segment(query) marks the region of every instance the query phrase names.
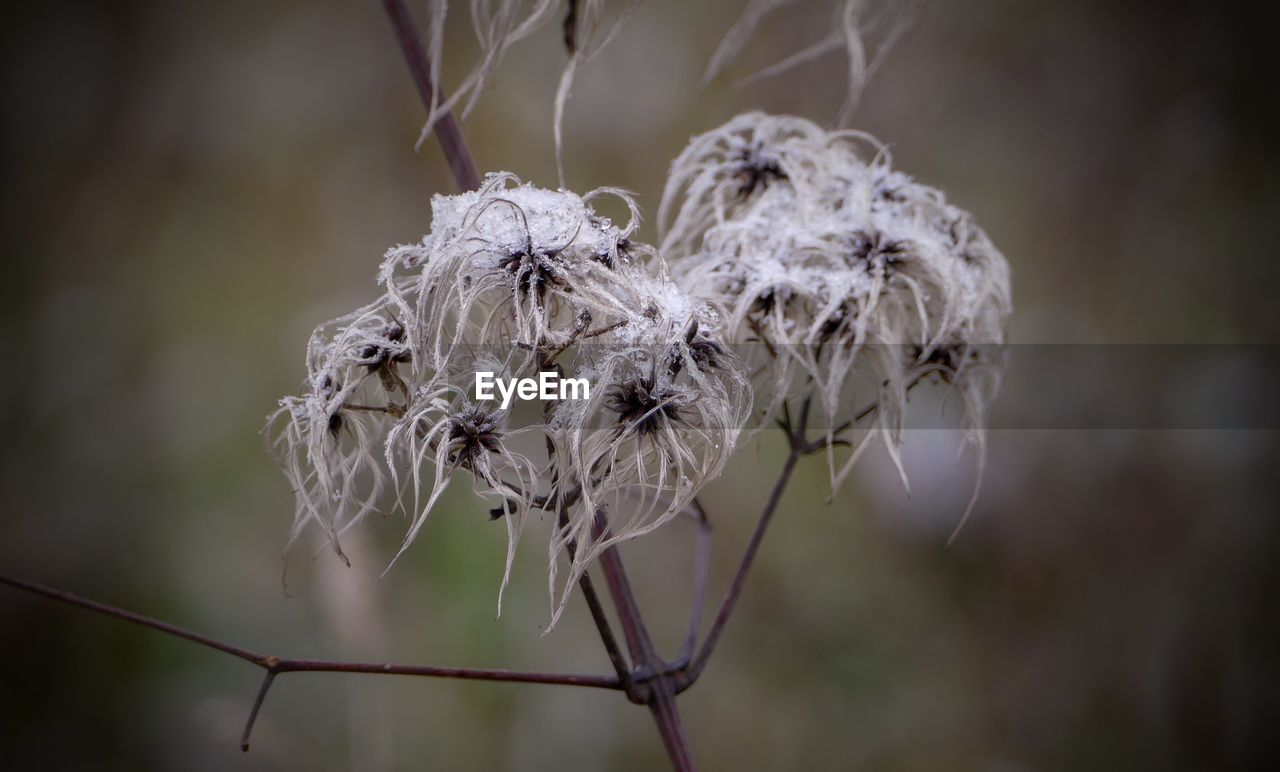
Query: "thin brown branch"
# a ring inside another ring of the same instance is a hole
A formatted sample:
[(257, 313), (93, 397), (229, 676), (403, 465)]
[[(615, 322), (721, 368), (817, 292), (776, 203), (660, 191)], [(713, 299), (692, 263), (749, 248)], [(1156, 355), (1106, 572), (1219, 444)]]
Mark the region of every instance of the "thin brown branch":
[(241, 736), (241, 750), (246, 753), (249, 749), (249, 740), (258, 715), (266, 696), (272, 685), (277, 674), (274, 670), (267, 669), (253, 703)]
[(698, 529), (694, 569), (693, 588), (690, 613), (686, 637), (676, 658), (671, 664), (672, 670), (686, 667), (691, 661), (696, 644), (705, 605), (705, 599), (709, 576), (709, 562), (712, 527), (701, 502), (695, 497), (692, 501)]
[(589, 610), (596, 624), (608, 657), (624, 690), (630, 690), (631, 678), (629, 666), (613, 633), (606, 613), (589, 575), (585, 573), (579, 581), (579, 586), (588, 604)]
[(0, 574), (0, 584), (62, 603), (96, 612), (154, 630), (225, 653), (264, 669), (266, 673), (255, 699), (241, 741), (242, 748), (247, 750), (250, 731), (276, 675), (289, 672), (323, 672), (396, 675), (519, 683), (535, 683), (621, 690), (625, 687), (619, 677), (605, 676), (514, 671), (502, 669), (480, 669), (284, 658), (258, 653), (167, 622), (22, 579)]
[[(421, 43), (417, 28), (410, 11), (402, 0), (383, 0), (383, 5), (404, 55), (419, 95), (429, 115), (443, 99), (434, 82), (429, 60)], [(473, 190), (479, 187), (480, 181), (474, 162), (457, 122), (451, 112), (445, 111), (438, 119), (433, 129), (456, 183), (461, 191)]]
[[(619, 682), (629, 698), (633, 698), (634, 689), (630, 668), (619, 646), (606, 612), (588, 573), (584, 572), (578, 583), (611, 663), (615, 670)], [(561, 504), (559, 516), (559, 523), (562, 528), (567, 527), (568, 519), (565, 505)], [(571, 541), (566, 545), (570, 561), (574, 559), (577, 547), (576, 543)]]
[[(653, 663), (649, 662), (652, 644), (644, 625), (626, 573), (616, 546), (611, 546), (601, 553), (599, 561), (606, 580), (606, 584), (620, 618), (624, 636), (634, 662), (639, 665), (652, 667)], [(595, 523), (597, 540), (607, 538), (607, 525), (601, 512), (597, 512)]]
[(238, 646), (159, 620), (82, 597), (70, 592), (55, 589), (33, 582), (0, 574), (0, 583), (33, 594), (114, 617), (202, 645), (228, 654), (261, 667), (267, 667), (268, 663), (266, 657)]
[(654, 682), (649, 708), (657, 724), (666, 749), (676, 772), (696, 772), (697, 767), (692, 756), (691, 748), (676, 702), (676, 691), (674, 681), (669, 677), (663, 677)]
[(328, 672), (399, 675), (526, 683), (537, 683), (616, 689), (622, 688), (616, 677), (606, 676), (514, 671), (503, 669), (483, 669), (285, 658), (258, 653), (179, 626), (33, 582), (0, 574), (0, 584), (110, 616), (196, 643), (231, 655), (276, 673), (295, 672)]
[(802, 450), (796, 447), (798, 437), (803, 437), (802, 430), (790, 436), (792, 446), (758, 521), (736, 573), (708, 632), (702, 648), (693, 662), (680, 679), (680, 691), (686, 689), (696, 681), (709, 660), (740, 597), (766, 530), (801, 455)]
[[(638, 685), (645, 690), (627, 694), (630, 699), (642, 698), (654, 717), (669, 757), (676, 772), (695, 772), (696, 766), (689, 741), (683, 727), (675, 697), (679, 687), (680, 672), (672, 672), (654, 646), (633, 593), (618, 549), (615, 545), (603, 550), (599, 560), (612, 599), (620, 619), (634, 662), (643, 670), (646, 681)], [(596, 511), (593, 524), (594, 539), (604, 540), (609, 538), (608, 522), (602, 511)]]
[(314, 672), (380, 674), (490, 681), (514, 683), (528, 683), (585, 687), (619, 690), (623, 687), (616, 678), (612, 676), (515, 671), (504, 669), (481, 669), (352, 662), (319, 660), (281, 659), (274, 669), (279, 673), (292, 672)]

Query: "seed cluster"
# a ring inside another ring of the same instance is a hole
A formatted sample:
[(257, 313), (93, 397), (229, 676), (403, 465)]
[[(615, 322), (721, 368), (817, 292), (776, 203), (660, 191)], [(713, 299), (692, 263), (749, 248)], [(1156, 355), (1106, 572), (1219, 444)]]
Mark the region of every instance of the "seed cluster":
[[(686, 508), (699, 489), (722, 472), (754, 407), (766, 424), (792, 397), (813, 397), (827, 415), (829, 438), (863, 416), (850, 407), (860, 382), (874, 393), (872, 428), (837, 470), (834, 440), (827, 445), (833, 485), (839, 485), (872, 436), (881, 435), (898, 465), (908, 389), (930, 375), (961, 394), (981, 467), (984, 417), (1001, 375), (998, 349), (1010, 309), (1009, 265), (968, 213), (947, 203), (942, 193), (891, 169), (886, 150), (864, 134), (826, 131), (805, 119), (750, 113), (694, 139), (673, 165), (660, 212), (661, 249), (634, 240), (640, 214), (631, 196), (615, 188), (579, 194), (534, 187), (507, 173), (490, 174), (477, 191), (432, 199), (432, 230), (420, 243), (391, 248), (377, 273), (383, 293), (369, 305), (318, 327), (307, 345), (308, 376), (302, 395), (286, 397), (268, 425), (282, 467), (297, 495), (290, 545), (314, 525), (341, 556), (341, 535), (380, 506), (388, 488), (411, 517), (401, 554), (416, 537), (446, 486), (461, 470), (508, 528), (505, 590), (517, 544), (532, 510), (551, 514), (548, 580), (554, 626), (574, 584), (604, 548), (661, 527)], [(547, 402), (525, 411), (473, 399), (474, 374), (482, 370), (513, 380), (547, 371), (591, 382), (589, 398)], [(592, 206), (604, 196), (619, 198), (631, 215), (617, 226)], [(608, 530), (596, 529), (597, 513), (607, 515)]]
[[(872, 385), (878, 432), (901, 470), (900, 445), (908, 389), (922, 378), (935, 374), (962, 396), (968, 425), (981, 452), (984, 415), (999, 383), (998, 350), (1011, 309), (1009, 264), (969, 213), (948, 203), (941, 191), (916, 182), (891, 167), (887, 149), (858, 132), (829, 132), (802, 118), (749, 113), (694, 139), (673, 165), (660, 211), (665, 234), (662, 246), (678, 283), (690, 293), (725, 310), (729, 343), (756, 343), (763, 376), (756, 379), (757, 400), (769, 414), (799, 387), (812, 387), (834, 428), (852, 417), (854, 382)], [(849, 471), (857, 453), (833, 474), (836, 485)]]
[[(377, 507), (382, 488), (391, 487), (412, 516), (403, 549), (412, 542), (456, 471), (468, 472), (478, 493), (495, 499), (509, 532), (507, 575), (527, 516), (534, 508), (551, 512), (556, 522), (549, 544), (553, 624), (573, 583), (603, 548), (657, 528), (683, 510), (702, 483), (721, 473), (747, 416), (749, 392), (740, 368), (719, 342), (721, 319), (710, 305), (690, 297), (672, 282), (656, 250), (630, 238), (639, 220), (635, 205), (623, 191), (607, 189), (583, 195), (528, 186), (510, 174), (494, 174), (476, 191), (433, 199), (432, 230), (420, 243), (390, 249), (378, 274), (384, 293), (374, 303), (317, 328), (308, 346), (309, 376), (304, 394), (284, 399), (270, 426), (283, 468), (298, 494), (293, 540), (310, 524), (318, 525), (341, 555), (341, 534)], [(476, 371), (491, 371), (504, 378), (532, 377), (547, 369), (592, 383), (588, 399), (547, 402), (520, 418), (490, 402), (475, 403), (471, 389)], [(633, 215), (622, 228), (595, 213), (592, 202), (605, 195), (619, 196)], [(591, 528), (598, 510), (610, 514), (611, 530), (600, 535)], [(557, 582), (559, 555), (573, 552), (568, 578)]]

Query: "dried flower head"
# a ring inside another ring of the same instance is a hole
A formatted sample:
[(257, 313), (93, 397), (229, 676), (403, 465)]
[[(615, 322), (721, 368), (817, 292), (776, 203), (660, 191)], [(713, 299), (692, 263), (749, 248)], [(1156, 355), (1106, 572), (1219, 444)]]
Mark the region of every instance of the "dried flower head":
[(463, 388), (448, 383), (446, 378), (436, 377), (418, 389), (403, 418), (390, 427), (385, 440), (385, 460), (399, 489), (402, 482), (412, 489), (412, 497), (402, 494), (402, 501), (408, 500), (413, 519), (397, 556), (397, 560), (415, 539), (434, 506), (457, 470), (470, 472), (474, 492), (486, 498), (497, 498), (492, 517), (504, 517), (508, 535), (508, 547), (498, 603), (500, 613), (502, 596), (507, 586), (517, 546), (531, 507), (529, 493), (540, 475), (540, 466), (510, 446), (509, 441), (523, 430), (511, 430), (508, 411), (474, 403)]
[[(721, 473), (747, 416), (748, 382), (721, 339), (722, 319), (708, 303), (693, 299), (673, 282), (656, 250), (631, 238), (640, 215), (629, 194), (613, 188), (582, 195), (533, 187), (506, 173), (490, 175), (478, 191), (434, 198), (432, 230), (419, 244), (390, 249), (379, 273), (385, 293), (376, 303), (321, 326), (309, 342), (307, 391), (285, 399), (271, 424), (280, 460), (299, 497), (291, 543), (309, 523), (319, 523), (338, 552), (340, 534), (373, 509), (386, 479), (413, 515), (401, 552), (415, 539), (446, 486), (458, 471), (469, 473), (476, 491), (498, 502), (491, 511), (506, 522), (509, 538), (504, 590), (517, 543), (532, 509), (550, 510), (558, 521), (550, 538), (552, 623), (559, 617), (571, 587), (603, 548), (652, 531), (684, 509), (700, 485)], [(477, 371), (517, 380), (548, 371), (591, 384), (583, 399), (547, 400), (521, 419), (472, 393)], [(594, 212), (591, 202), (603, 194), (620, 197), (632, 215), (622, 228)], [(567, 581), (556, 583), (559, 554), (573, 553)], [(598, 512), (606, 512), (611, 524), (604, 534), (592, 528)]]
[[(575, 542), (578, 554), (565, 581), (557, 588), (554, 560), (550, 579), (553, 598), (558, 593), (553, 619), (562, 611), (570, 590), (588, 564), (611, 545), (655, 530), (685, 509), (703, 485), (723, 472), (745, 422), (750, 396), (748, 382), (738, 363), (718, 340), (701, 331), (717, 323), (709, 307), (694, 304), (666, 280), (653, 280), (639, 286), (640, 316), (606, 333), (605, 340), (585, 351), (585, 371), (597, 386), (588, 401), (559, 403), (548, 422), (558, 457), (566, 460), (581, 501), (551, 541), (552, 556)], [(609, 512), (611, 532), (600, 535), (593, 530), (594, 514), (599, 511)]]
[[(490, 175), (478, 191), (433, 198), (433, 231), (420, 244), (392, 249), (382, 267), (382, 281), (403, 315), (416, 321), (408, 328), (416, 346), (430, 340), (430, 356), (423, 365), (438, 369), (457, 344), (513, 345), (529, 349), (568, 343), (584, 313), (599, 321), (617, 314), (633, 276), (649, 270), (643, 259), (653, 251), (628, 239), (638, 222), (638, 211), (628, 195), (616, 189), (602, 189), (583, 196), (524, 185), (512, 174)], [(632, 220), (622, 229), (595, 214), (590, 201), (607, 194), (620, 196), (633, 212)]]
[(401, 366), (412, 360), (401, 323), (388, 311), (386, 302), (377, 302), (320, 326), (312, 335), (307, 346), (308, 376), (303, 394), (282, 399), (279, 408), (269, 419), (267, 429), (283, 471), (294, 489), (297, 506), (288, 544), (292, 546), (309, 523), (322, 528), (337, 553), (342, 556), (340, 536), (375, 508), (375, 502), (384, 485), (385, 475), (378, 458), (377, 443), (392, 422), (404, 412), (410, 389), (401, 374)]
[[(673, 165), (661, 210), (666, 234), (662, 245), (679, 283), (692, 294), (725, 309), (730, 342), (761, 342), (768, 368), (757, 389), (769, 414), (788, 396), (798, 376), (811, 385), (833, 426), (848, 418), (840, 408), (856, 375), (866, 375), (877, 390), (877, 424), (901, 470), (899, 448), (908, 387), (929, 374), (939, 375), (963, 395), (967, 424), (981, 449), (983, 418), (999, 382), (998, 348), (1011, 307), (1008, 264), (969, 213), (947, 203), (942, 193), (891, 169), (888, 151), (868, 136), (854, 132), (827, 132), (803, 118), (749, 113), (694, 139)], [(858, 456), (857, 451), (840, 471), (831, 470), (837, 486)]]

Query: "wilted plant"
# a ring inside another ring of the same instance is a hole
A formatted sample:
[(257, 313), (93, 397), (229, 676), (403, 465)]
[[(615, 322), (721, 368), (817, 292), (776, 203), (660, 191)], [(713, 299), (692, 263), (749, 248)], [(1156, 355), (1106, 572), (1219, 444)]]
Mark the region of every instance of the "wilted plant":
[[(382, 294), (367, 305), (318, 327), (307, 343), (302, 393), (282, 399), (265, 430), (297, 502), (287, 547), (313, 532), (345, 561), (341, 538), (371, 513), (401, 507), (409, 519), (399, 557), (411, 546), (448, 484), (461, 472), (507, 529), (508, 545), (498, 607), (530, 512), (548, 512), (554, 524), (548, 540), (549, 632), (560, 619), (575, 587), (581, 591), (615, 670), (613, 677), (289, 660), (257, 654), (179, 628), (17, 580), (9, 584), (145, 624), (231, 653), (267, 671), (244, 736), (276, 674), (299, 670), (394, 673), (612, 688), (651, 710), (675, 769), (695, 768), (674, 697), (697, 681), (735, 607), (768, 524), (800, 457), (825, 453), (834, 487), (840, 484), (873, 437), (882, 436), (898, 470), (908, 391), (929, 377), (959, 392), (982, 470), (985, 414), (998, 388), (1005, 324), (1011, 308), (1008, 264), (970, 214), (948, 203), (942, 193), (894, 170), (886, 147), (859, 131), (827, 130), (803, 118), (747, 113), (695, 138), (673, 163), (659, 211), (660, 245), (635, 240), (641, 212), (631, 195), (615, 187), (579, 193), (535, 187), (504, 171), (478, 178), (450, 109), (470, 109), (508, 47), (550, 20), (559, 3), (473, 0), (470, 7), (483, 59), (446, 100), (430, 78), (439, 69), (445, 2), (431, 2), (431, 42), (424, 51), (402, 2), (384, 1), (429, 113), (425, 131), (436, 131), (462, 193), (433, 197), (431, 231), (418, 243), (389, 249), (377, 275)], [(698, 493), (724, 470), (752, 416), (761, 425), (780, 424), (790, 448), (735, 576), (699, 650), (709, 527)], [(673, 659), (658, 654), (631, 590), (617, 545), (650, 533), (683, 514), (701, 524), (693, 609), (683, 647)], [(783, 65), (842, 46), (850, 57), (850, 108), (865, 77), (902, 28), (902, 14), (869, 20), (864, 2), (843, 1), (838, 32)], [(570, 59), (556, 96), (556, 133), (575, 69), (602, 48), (638, 2), (621, 3), (607, 23), (604, 0), (569, 1), (563, 26)], [(550, 374), (591, 385), (579, 399), (543, 399), (530, 416), (482, 397), (472, 388), (481, 372), (512, 381)], [(754, 1), (716, 54), (711, 73), (723, 65), (777, 0)], [(598, 565), (621, 624), (628, 654), (619, 646), (590, 570)], [(600, 215), (593, 204), (604, 195), (620, 199), (631, 215), (621, 226)], [(870, 58), (861, 32), (878, 27), (881, 39)]]

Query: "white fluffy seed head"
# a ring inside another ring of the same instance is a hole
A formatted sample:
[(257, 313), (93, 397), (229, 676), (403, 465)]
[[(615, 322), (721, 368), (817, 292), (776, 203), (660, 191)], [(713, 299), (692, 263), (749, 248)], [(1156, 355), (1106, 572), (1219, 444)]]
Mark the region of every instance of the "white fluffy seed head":
[(396, 414), (395, 402), (407, 400), (410, 388), (404, 377), (411, 355), (403, 326), (381, 301), (319, 326), (309, 339), (306, 353), (307, 377), (302, 395), (283, 398), (266, 426), (279, 463), (294, 489), (297, 507), (288, 545), (293, 546), (308, 525), (320, 527), (337, 553), (342, 556), (340, 536), (375, 508), (375, 502), (384, 485), (385, 473), (378, 459), (378, 443)]
[[(810, 384), (833, 426), (853, 416), (840, 414), (848, 389), (859, 374), (876, 386), (877, 424), (897, 462), (908, 388), (918, 379), (934, 374), (962, 392), (968, 426), (981, 447), (983, 418), (999, 382), (998, 350), (1011, 309), (1009, 265), (970, 214), (946, 202), (942, 193), (892, 169), (887, 151), (868, 136), (853, 132), (827, 132), (803, 118), (749, 113), (694, 139), (673, 165), (662, 206), (663, 248), (683, 289), (726, 310), (727, 339), (735, 343), (758, 343), (766, 377), (758, 379), (757, 391), (769, 416), (796, 387)], [(831, 473), (837, 485), (850, 467)]]
[[(490, 514), (506, 519), (509, 539), (503, 590), (526, 518), (534, 508), (550, 511), (558, 522), (550, 538), (552, 623), (559, 618), (572, 585), (606, 546), (653, 531), (685, 508), (701, 485), (721, 473), (746, 419), (749, 391), (739, 364), (724, 346), (722, 317), (708, 303), (694, 299), (673, 282), (655, 249), (630, 239), (640, 215), (626, 192), (607, 188), (584, 195), (533, 187), (504, 172), (491, 175), (478, 191), (434, 198), (432, 231), (418, 244), (390, 249), (378, 275), (385, 292), (376, 302), (318, 328), (307, 347), (308, 378), (303, 396), (286, 398), (269, 425), (282, 467), (295, 488), (299, 505), (290, 544), (310, 525), (318, 525), (339, 554), (341, 534), (373, 509), (387, 480), (412, 518), (400, 553), (415, 539), (445, 488), (458, 471), (470, 473), (476, 491), (496, 503)], [(547, 369), (590, 382), (590, 398), (545, 402), (531, 419), (474, 399), (475, 373), (487, 370), (502, 378), (530, 378)], [(596, 214), (591, 202), (604, 194), (622, 198), (632, 215), (621, 227)], [(559, 556), (572, 552), (567, 581), (556, 581)], [(611, 523), (607, 534), (592, 529), (597, 512), (606, 512)]]
[[(553, 622), (559, 617), (580, 575), (607, 547), (652, 532), (685, 510), (703, 485), (723, 472), (747, 417), (751, 392), (739, 362), (722, 343), (717, 318), (708, 306), (692, 301), (665, 278), (636, 283), (639, 317), (606, 333), (583, 354), (581, 367), (594, 385), (590, 400), (558, 403), (549, 418), (548, 431), (563, 467), (575, 482), (579, 502), (555, 533), (549, 548), (553, 557), (575, 543), (577, 552), (566, 578), (558, 584), (554, 558), (549, 579), (553, 601)], [(610, 532), (598, 533), (593, 526), (597, 511), (609, 514)]]
[(418, 245), (391, 249), (382, 267), (382, 281), (401, 312), (416, 321), (411, 334), (418, 346), (429, 340), (430, 357), (422, 364), (438, 370), (457, 345), (512, 345), (523, 348), (568, 342), (584, 312), (598, 322), (626, 310), (631, 276), (648, 270), (642, 259), (652, 250), (629, 240), (638, 218), (621, 228), (595, 214), (589, 203), (599, 195), (619, 195), (634, 213), (634, 202), (623, 192), (610, 189), (581, 196), (567, 191), (553, 191), (521, 184), (513, 174), (489, 175), (479, 191), (433, 198), (433, 231)]

